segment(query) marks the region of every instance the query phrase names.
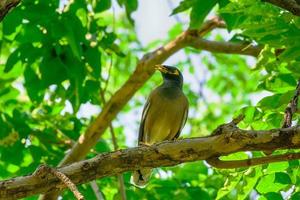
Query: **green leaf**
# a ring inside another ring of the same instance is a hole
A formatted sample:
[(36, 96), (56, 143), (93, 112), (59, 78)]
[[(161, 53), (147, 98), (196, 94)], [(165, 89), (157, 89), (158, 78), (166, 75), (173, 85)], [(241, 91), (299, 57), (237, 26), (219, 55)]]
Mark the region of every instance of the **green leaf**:
[(179, 5), (175, 8), (173, 10), (171, 14), (171, 15), (175, 15), (176, 14), (184, 11), (191, 8), (198, 0), (185, 0), (181, 1)]
[(102, 12), (109, 9), (111, 6), (111, 0), (97, 0), (95, 8), (95, 12)]
[(88, 48), (87, 51), (84, 52), (84, 54), (86, 61), (92, 68), (92, 73), (95, 78), (100, 78), (101, 72), (101, 54), (98, 48)]
[[(65, 37), (66, 37), (74, 56), (77, 60), (81, 60), (82, 53), (81, 42), (85, 41), (84, 32), (86, 31), (78, 18), (69, 14), (64, 18), (63, 23), (66, 30)], [(70, 24), (71, 22), (71, 26)]]
[(259, 200), (284, 200), (280, 194), (278, 193), (271, 192), (266, 194), (265, 194), (258, 199)]
[(175, 175), (176, 178), (184, 182), (184, 181), (188, 181), (197, 180), (199, 179), (199, 174), (202, 174), (207, 175), (208, 171), (207, 169), (202, 162), (195, 162), (193, 163), (185, 164), (184, 167), (181, 167), (174, 169)]
[(11, 34), (16, 32), (17, 28), (17, 27), (21, 26), (21, 22), (23, 17), (22, 14), (22, 12), (18, 9), (12, 9), (3, 20), (3, 28), (2, 28), (4, 36), (5, 35), (11, 35)]
[(271, 173), (273, 174), (269, 174), (262, 177), (256, 187), (257, 191), (262, 194), (265, 194), (271, 192), (278, 192), (287, 186), (290, 182), (289, 176), (283, 173)]
[(272, 113), (268, 115), (265, 121), (267, 123), (273, 127), (275, 128), (280, 127), (281, 123), (282, 125), (283, 115), (280, 113)]
[(59, 59), (61, 58), (55, 57), (57, 58), (44, 59), (41, 63), (40, 65), (41, 79), (43, 82), (45, 87), (47, 87), (53, 84), (60, 84), (60, 83), (68, 78), (67, 73), (67, 66)]
[(287, 69), (294, 73), (295, 75), (296, 73), (299, 78), (300, 74), (300, 62), (289, 62), (287, 66)]
[(237, 185), (240, 181), (242, 177), (242, 175), (238, 174), (240, 175), (235, 176), (231, 176), (227, 178), (225, 183), (224, 186), (220, 189), (218, 191), (216, 199), (217, 200), (222, 198), (228, 194), (235, 188), (236, 188)]
[(297, 59), (299, 59), (300, 57), (300, 45), (296, 45), (291, 47), (290, 47), (285, 50), (279, 55), (279, 59), (282, 61), (291, 61)]
[(25, 86), (28, 94), (31, 100), (31, 101), (36, 102), (41, 102), (43, 98), (43, 92), (41, 89), (41, 82), (38, 76), (34, 70), (29, 66), (27, 66), (24, 72), (25, 82)]
[(121, 6), (123, 6), (124, 4), (126, 11), (127, 17), (132, 25), (133, 23), (134, 25), (134, 21), (131, 16), (132, 13), (137, 10), (138, 6), (138, 1), (136, 0), (118, 0), (118, 4)]
[(264, 109), (277, 109), (281, 107), (281, 106), (285, 107), (287, 105), (294, 93), (294, 91), (292, 91), (285, 93), (281, 94), (277, 94), (270, 96), (265, 97), (258, 102), (258, 106), (259, 106)]
[(200, 188), (201, 187), (189, 187), (187, 188), (186, 189), (186, 190), (191, 198), (192, 199), (198, 199), (209, 200), (211, 199), (208, 193)]
[(84, 26), (82, 27), (86, 27), (88, 23), (88, 18), (86, 9), (80, 8), (78, 10), (77, 8), (76, 15), (81, 22), (81, 24)]
[(276, 172), (275, 175), (275, 182), (277, 183), (286, 184), (290, 184), (292, 183), (290, 178), (288, 174), (283, 172)]
[(15, 40), (20, 41), (18, 42), (26, 43), (41, 42), (42, 40), (46, 35), (42, 33), (38, 26), (30, 24), (25, 24), (27, 25), (23, 25), (22, 29), (18, 35), (16, 36)]
[(295, 88), (297, 83), (293, 75), (289, 74), (278, 74), (267, 79), (263, 85), (260, 85), (265, 89), (275, 92), (282, 93), (296, 89)]
[(294, 193), (291, 197), (290, 200), (299, 200), (300, 198), (300, 192), (298, 192)]
[(223, 161), (224, 160), (226, 161), (231, 160), (240, 160), (247, 159), (249, 158), (247, 154), (244, 152), (236, 152), (238, 153), (233, 153), (227, 156), (223, 156), (221, 157)]
[(246, 198), (253, 189), (257, 182), (261, 176), (262, 175), (262, 171), (261, 167), (254, 167), (256, 168), (252, 168), (248, 169), (246, 173), (245, 172), (242, 180), (242, 184), (241, 188), (238, 189), (237, 199), (239, 200), (243, 200), (246, 199)]
[(247, 123), (250, 123), (258, 119), (259, 119), (259, 118), (261, 114), (260, 112), (256, 107), (252, 106), (247, 106), (249, 107), (243, 108), (241, 112), (245, 115), (245, 117), (243, 121)]
[(109, 33), (108, 33), (104, 36), (100, 42), (100, 45), (104, 48), (109, 48), (114, 42), (117, 38), (117, 35), (115, 33), (111, 32)]
[(111, 150), (108, 144), (104, 139), (100, 139), (97, 143), (95, 147), (95, 150), (100, 153), (106, 152), (110, 152)]
[(20, 59), (24, 65), (25, 64), (31, 65), (37, 59), (41, 56), (44, 51), (40, 48), (35, 47), (30, 43), (23, 43), (19, 46), (18, 50), (20, 53)]
[(242, 24), (242, 22), (246, 20), (248, 18), (240, 13), (239, 13), (231, 12), (233, 13), (228, 12), (228, 10), (226, 6), (228, 5), (229, 9), (231, 5), (229, 0), (218, 0), (218, 4), (220, 9), (219, 8), (220, 15), (225, 22), (227, 26), (226, 28), (230, 31), (236, 27)]
[(206, 1), (201, 0), (197, 0), (194, 4), (191, 11), (190, 16), (190, 23), (189, 28), (192, 29), (199, 29), (205, 18), (215, 5), (216, 5), (217, 1), (218, 0), (208, 0), (210, 1), (204, 0)]
[(20, 53), (17, 48), (13, 53), (11, 53), (7, 60), (5, 67), (4, 72), (7, 73), (10, 71), (11, 71), (11, 70), (20, 59)]
[(85, 85), (83, 90), (84, 92), (82, 101), (85, 102), (89, 101), (93, 104), (98, 105), (100, 104), (100, 95), (99, 97), (100, 89), (100, 82), (96, 81), (89, 80), (85, 82)]
[(192, 29), (198, 29), (208, 14), (216, 4), (217, 2), (217, 0), (211, 0), (207, 1), (201, 0), (185, 0), (180, 2), (179, 6), (174, 9), (171, 14), (172, 15), (182, 12), (191, 8), (192, 9), (190, 15), (190, 23), (189, 28)]
[(4, 102), (7, 101), (8, 101), (12, 99), (16, 99), (19, 94), (19, 91), (16, 89), (12, 87), (10, 88), (6, 87), (2, 89), (0, 89), (0, 101)]

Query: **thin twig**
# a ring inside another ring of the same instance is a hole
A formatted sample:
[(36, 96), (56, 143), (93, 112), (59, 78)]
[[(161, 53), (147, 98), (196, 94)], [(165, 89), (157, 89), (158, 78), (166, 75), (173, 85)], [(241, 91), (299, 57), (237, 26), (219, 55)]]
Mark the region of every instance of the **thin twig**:
[(91, 181), (90, 184), (94, 192), (97, 199), (98, 200), (104, 200), (104, 198), (95, 180), (93, 181)]
[[(103, 90), (100, 86), (100, 94), (101, 100), (104, 106), (106, 104), (105, 95), (106, 94), (104, 94), (107, 88), (108, 83), (110, 76), (111, 69), (113, 64), (113, 60), (111, 55), (111, 61), (110, 63), (108, 76), (106, 80), (105, 81), (105, 86)], [(120, 174), (116, 177), (118, 177), (119, 189), (121, 195), (121, 199), (124, 200), (126, 200), (126, 192), (124, 183), (124, 179), (122, 174)], [(117, 142), (117, 140), (115, 134), (114, 128), (112, 122), (109, 123), (109, 128), (111, 135), (113, 146), (115, 151), (119, 149)]]
[[(107, 78), (103, 80), (104, 82), (104, 87), (105, 88), (101, 89), (103, 94), (103, 97), (105, 97), (104, 94), (105, 94), (107, 90), (108, 84), (111, 74), (111, 72), (113, 64), (113, 55), (111, 55), (110, 58), (110, 63), (108, 69), (108, 74)], [(103, 102), (103, 104), (107, 103), (105, 102), (107, 101)]]
[(294, 96), (293, 97), (290, 101), (288, 105), (285, 110), (284, 122), (282, 126), (282, 128), (292, 127), (292, 122), (293, 114), (297, 111), (298, 101), (298, 97), (300, 94), (300, 80), (299, 78), (298, 83), (295, 92)]
[(56, 177), (69, 188), (72, 193), (73, 193), (77, 200), (84, 200), (84, 196), (79, 192), (76, 186), (72, 181), (73, 180), (69, 179), (66, 175), (61, 172), (60, 172), (55, 169), (45, 165), (41, 165), (34, 173), (35, 176), (40, 178), (43, 179), (47, 177), (50, 174), (54, 175)]
[[(121, 198), (122, 200), (126, 200), (127, 198), (126, 199), (126, 194), (124, 182), (123, 176), (124, 175), (120, 174), (116, 177), (118, 177), (119, 186), (119, 190), (121, 194)], [(114, 130), (112, 123), (109, 124), (109, 128), (111, 135), (112, 141), (114, 148), (114, 150), (118, 150), (118, 146)], [(102, 101), (105, 105), (105, 98), (103, 92), (102, 88), (101, 90), (100, 88), (100, 95), (102, 99)]]
[(297, 16), (300, 16), (300, 6), (297, 2), (296, 0), (262, 0), (263, 2), (267, 2), (276, 6), (281, 7), (281, 8), (291, 12), (293, 14)]

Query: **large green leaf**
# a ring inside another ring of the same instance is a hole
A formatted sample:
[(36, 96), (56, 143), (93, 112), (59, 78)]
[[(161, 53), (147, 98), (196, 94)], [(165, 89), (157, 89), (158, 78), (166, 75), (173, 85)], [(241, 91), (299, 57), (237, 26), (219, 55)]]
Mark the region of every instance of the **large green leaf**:
[(194, 29), (199, 29), (205, 18), (215, 5), (216, 5), (217, 1), (218, 0), (208, 0), (210, 1), (197, 0), (194, 4), (191, 11), (190, 16), (190, 24), (189, 28)]
[(173, 10), (171, 14), (172, 15), (174, 15), (187, 10), (191, 8), (197, 1), (198, 0), (182, 0), (179, 5), (175, 8)]
[(26, 66), (26, 68), (24, 72), (25, 82), (25, 86), (28, 94), (32, 102), (41, 102), (44, 96), (44, 91), (42, 90), (42, 86), (41, 81), (37, 74), (36, 73), (30, 66)]
[(132, 17), (131, 16), (132, 13), (137, 10), (138, 6), (138, 1), (136, 0), (117, 0), (118, 4), (121, 6), (125, 6), (127, 17), (132, 24), (134, 24), (134, 21)]
[(179, 5), (172, 11), (171, 15), (177, 14), (186, 10), (191, 9), (190, 18), (190, 24), (189, 28), (192, 29), (199, 29), (201, 25), (205, 18), (212, 9), (216, 4), (219, 1), (215, 0), (206, 1), (202, 0), (182, 0)]
[(288, 175), (288, 174), (281, 172), (276, 172), (278, 173), (273, 173), (263, 176), (260, 180), (256, 187), (257, 191), (262, 194), (265, 194), (271, 192), (278, 192), (283, 189), (287, 187), (291, 182), (291, 180)]
[(41, 62), (40, 67), (41, 77), (45, 87), (47, 87), (53, 84), (60, 84), (60, 83), (68, 78), (67, 73), (67, 66), (61, 61), (59, 57), (57, 57), (55, 58), (45, 59)]
[(14, 66), (19, 60), (20, 62), (20, 52), (18, 50), (18, 49), (16, 50), (10, 54), (10, 55), (7, 60), (5, 67), (4, 72), (9, 72)]
[(98, 0), (96, 1), (95, 12), (102, 12), (110, 8), (112, 3), (111, 4), (111, 0)]

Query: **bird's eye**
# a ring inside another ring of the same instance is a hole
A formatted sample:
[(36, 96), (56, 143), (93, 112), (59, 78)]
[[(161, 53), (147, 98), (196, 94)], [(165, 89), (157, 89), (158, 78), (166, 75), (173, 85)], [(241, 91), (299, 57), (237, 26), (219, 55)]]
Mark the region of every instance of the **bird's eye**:
[(179, 71), (177, 70), (173, 70), (175, 71), (171, 74), (175, 75), (179, 75)]

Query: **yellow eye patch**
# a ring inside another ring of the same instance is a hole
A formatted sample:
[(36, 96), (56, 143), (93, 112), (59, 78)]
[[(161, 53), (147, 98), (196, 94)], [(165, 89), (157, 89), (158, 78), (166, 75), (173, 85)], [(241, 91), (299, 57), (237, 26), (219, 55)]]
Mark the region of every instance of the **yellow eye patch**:
[(171, 74), (175, 75), (179, 75), (179, 74), (178, 70), (174, 70), (176, 71)]

